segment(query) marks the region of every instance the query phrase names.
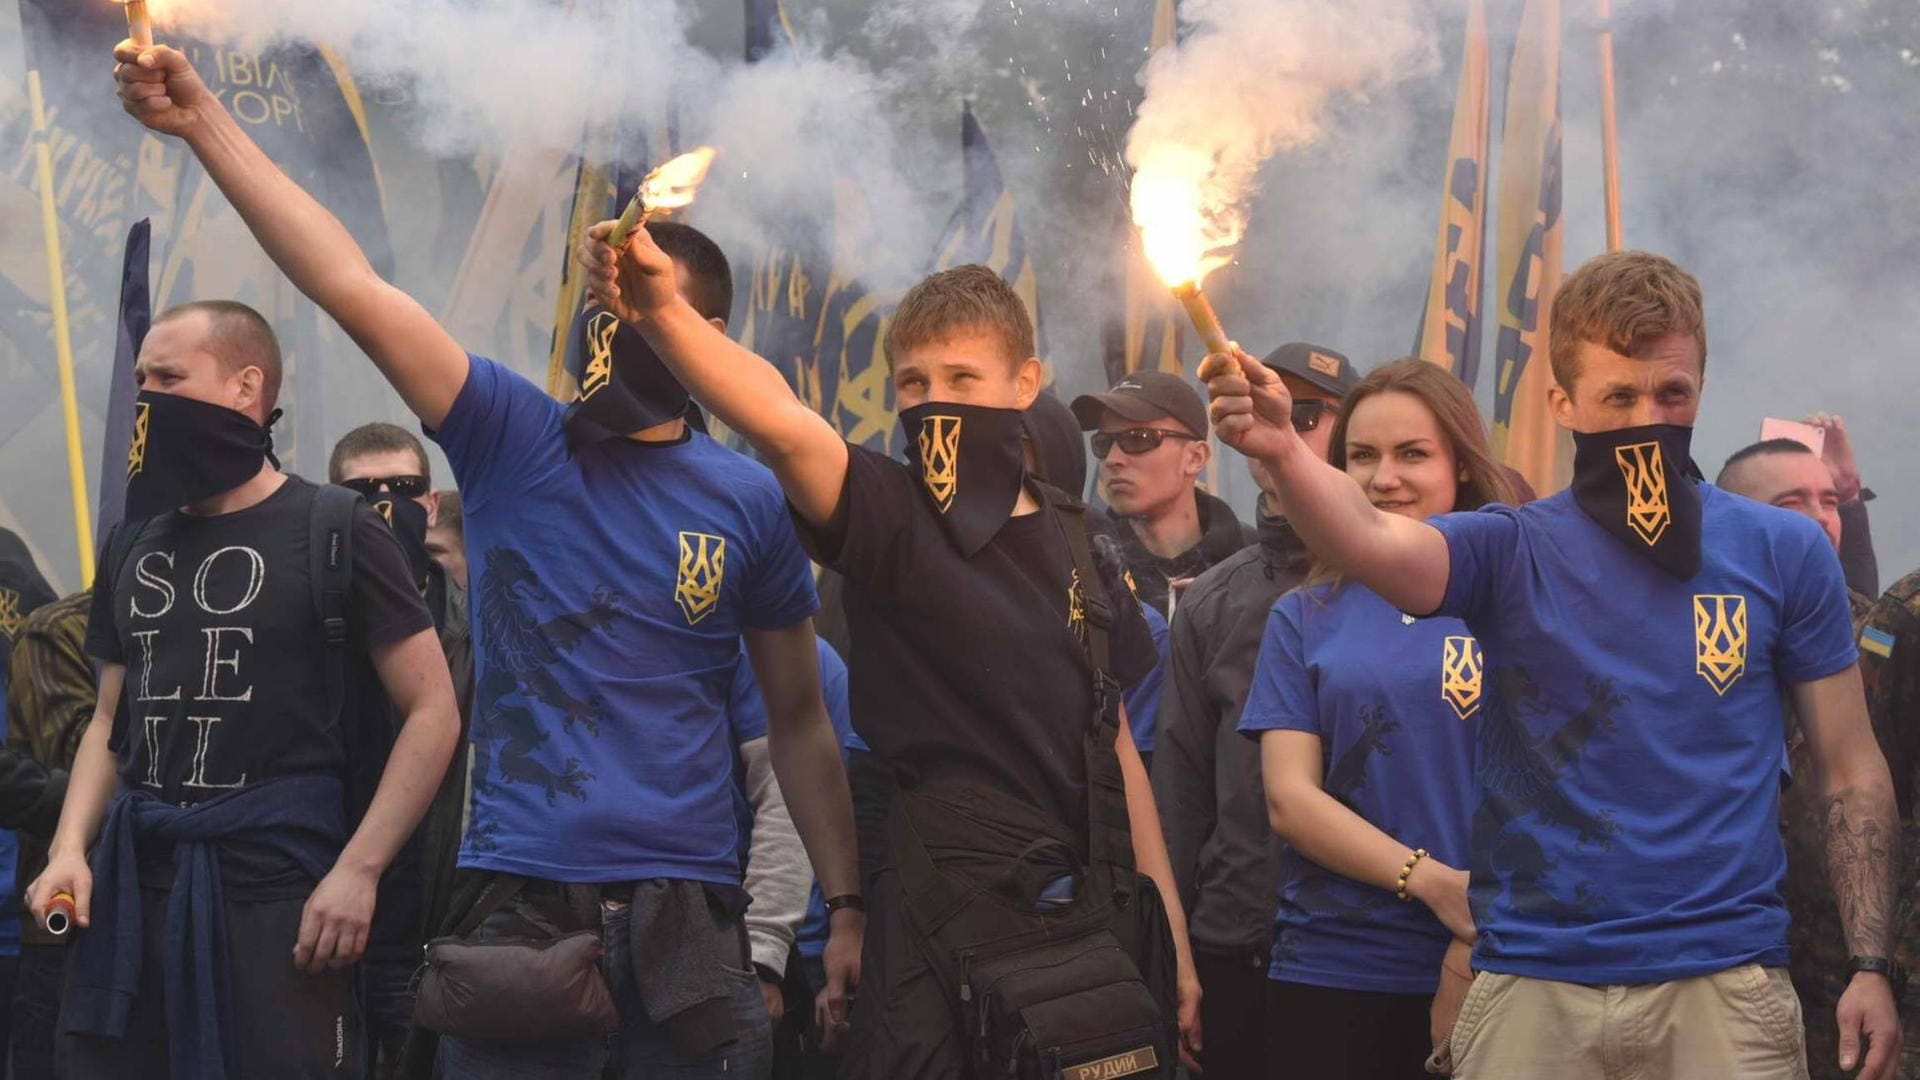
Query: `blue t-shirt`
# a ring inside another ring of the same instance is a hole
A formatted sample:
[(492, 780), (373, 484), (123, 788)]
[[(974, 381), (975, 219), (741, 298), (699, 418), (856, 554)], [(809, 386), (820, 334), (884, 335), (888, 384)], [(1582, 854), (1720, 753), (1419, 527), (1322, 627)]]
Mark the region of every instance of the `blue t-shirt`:
[(463, 495), (476, 657), (471, 812), (459, 865), (569, 882), (614, 882), (659, 877), (739, 884), (733, 777), (734, 746), (727, 704), (743, 631), (786, 627), (809, 617), (818, 605), (809, 564), (793, 531), (781, 491), (768, 469), (696, 432), (673, 445), (607, 440), (573, 454), (561, 430), (566, 407), (502, 365), (473, 356), (467, 381), (434, 438), (445, 450)]
[(1474, 963), (1490, 971), (1589, 984), (1632, 984), (1697, 977), (1748, 962), (1785, 965), (1788, 916), (1779, 891), (1786, 866), (1777, 813), (1784, 758), (1783, 697), (1787, 687), (1837, 674), (1856, 662), (1847, 592), (1836, 556), (1816, 522), (1797, 514), (1702, 486), (1703, 567), (1692, 581), (1678, 581), (1601, 528), (1565, 493), (1523, 506), (1433, 518), (1448, 543), (1451, 573), (1441, 613), (1462, 619), (1483, 645), (1488, 677), (1476, 751), (1481, 794), (1472, 829), (1471, 898), (1481, 935)]
[[(1267, 622), (1252, 683), (1237, 729), (1252, 736), (1267, 730), (1294, 730), (1319, 736), (1324, 756), (1323, 790), (1409, 848), (1423, 848), (1449, 866), (1465, 866), (1473, 800), (1473, 722), (1481, 704), (1480, 651), (1464, 625), (1453, 619), (1410, 620), (1372, 591), (1356, 584), (1291, 591), (1275, 603)], [(1282, 863), (1270, 979), (1341, 989), (1402, 994), (1433, 994), (1450, 934), (1428, 907), (1324, 868), (1289, 848)]]
[(1156, 722), (1163, 690), (1169, 655), (1169, 624), (1156, 608), (1142, 602), (1139, 606), (1149, 628), (1158, 658), (1153, 667), (1136, 683), (1124, 692), (1123, 699), (1133, 740), (1140, 753), (1151, 753), (1155, 747)]

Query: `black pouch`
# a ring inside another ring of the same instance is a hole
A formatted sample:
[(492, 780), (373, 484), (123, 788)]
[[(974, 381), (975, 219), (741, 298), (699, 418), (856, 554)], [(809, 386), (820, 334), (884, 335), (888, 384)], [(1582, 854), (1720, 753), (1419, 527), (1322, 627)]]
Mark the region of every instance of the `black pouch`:
[(963, 951), (962, 1013), (969, 1026), (979, 1077), (1013, 1080), (1115, 1080), (1131, 1076), (1161, 1076), (1173, 1059), (1164, 1015), (1133, 960), (1110, 930), (1102, 928), (1074, 939), (1056, 940), (983, 959)]
[(525, 879), (505, 874), (494, 879), (452, 935), (435, 939), (426, 946), (425, 962), (415, 976), (414, 1023), (441, 1036), (493, 1043), (521, 1043), (604, 1036), (618, 1029), (618, 1015), (600, 963), (603, 950), (599, 929), (582, 929), (567, 933), (469, 939), (482, 922), (521, 889)]

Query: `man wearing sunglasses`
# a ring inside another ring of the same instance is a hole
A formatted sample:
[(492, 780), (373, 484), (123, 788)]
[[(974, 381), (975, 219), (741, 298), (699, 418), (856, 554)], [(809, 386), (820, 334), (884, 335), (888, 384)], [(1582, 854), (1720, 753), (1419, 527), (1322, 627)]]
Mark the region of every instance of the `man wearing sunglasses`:
[[(464, 586), (454, 583), (428, 550), (427, 532), (440, 522), (441, 496), (431, 486), (431, 468), (424, 445), (410, 431), (393, 424), (374, 421), (351, 430), (334, 445), (328, 463), (329, 482), (355, 490), (390, 524), (404, 549), (414, 581), (427, 603), (453, 678), (461, 725), (461, 742), (426, 815), (383, 879), (366, 955), (362, 1003), (365, 1012), (370, 1067), (376, 1076), (393, 1069), (411, 1023), (412, 997), (407, 989), (422, 949), (443, 915), (457, 855), (469, 770), (467, 735), (472, 696), (472, 643), (467, 623)], [(386, 713), (384, 700), (361, 706), (367, 716)]]
[(1177, 374), (1144, 371), (1130, 375), (1104, 394), (1079, 396), (1071, 407), (1083, 430), (1092, 432), (1092, 454), (1099, 463), (1099, 493), (1113, 515), (1127, 526), (1117, 530), (1139, 598), (1165, 615), (1172, 581), (1192, 578), (1250, 543), (1253, 537), (1226, 503), (1196, 487), (1210, 460), (1205, 408), (1196, 390)]
[[(1257, 517), (1258, 540), (1201, 575), (1181, 593), (1169, 640), (1167, 690), (1160, 705), (1152, 780), (1183, 905), (1192, 912), (1189, 931), (1201, 984), (1206, 1080), (1252, 1080), (1267, 1074), (1269, 1059), (1262, 1029), (1278, 871), (1262, 786), (1259, 746), (1238, 734), (1237, 726), (1252, 676), (1269, 610), (1281, 595), (1302, 583), (1311, 557), (1290, 524), (1262, 465), (1245, 459), (1261, 493)], [(1323, 461), (1328, 456), (1339, 404), (1358, 377), (1343, 355), (1318, 346), (1295, 342), (1281, 347), (1264, 359), (1294, 394), (1293, 422), (1304, 443)]]

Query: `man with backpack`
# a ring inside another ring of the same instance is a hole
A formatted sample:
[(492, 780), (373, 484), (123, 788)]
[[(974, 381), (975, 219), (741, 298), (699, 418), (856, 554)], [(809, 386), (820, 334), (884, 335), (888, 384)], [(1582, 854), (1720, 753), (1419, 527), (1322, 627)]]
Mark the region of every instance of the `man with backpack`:
[[(35, 917), (68, 903), (78, 928), (63, 1001), (62, 1055), (72, 1076), (209, 1078), (360, 1073), (362, 1029), (354, 1001), (354, 966), (365, 949), (379, 879), (421, 817), (445, 770), (458, 732), (452, 685), (427, 611), (391, 529), (352, 492), (313, 485), (276, 467), (269, 433), (282, 370), (273, 330), (252, 308), (228, 301), (185, 304), (156, 318), (134, 369), (139, 385), (124, 524), (109, 544), (93, 594), (86, 649), (102, 664), (97, 707), (79, 746), (48, 864), (29, 892)], [(356, 827), (348, 827), (356, 718), (342, 714), (345, 674), (359, 656), (370, 661), (400, 723), (383, 773)]]

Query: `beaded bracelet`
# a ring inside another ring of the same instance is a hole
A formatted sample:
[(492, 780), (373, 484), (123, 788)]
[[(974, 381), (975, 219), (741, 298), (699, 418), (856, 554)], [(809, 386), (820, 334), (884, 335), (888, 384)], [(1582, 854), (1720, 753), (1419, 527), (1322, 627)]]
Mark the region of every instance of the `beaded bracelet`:
[(1412, 898), (1407, 890), (1409, 879), (1416, 865), (1423, 859), (1429, 857), (1429, 852), (1424, 849), (1416, 849), (1406, 860), (1397, 880), (1396, 895), (1401, 902), (1409, 902)]

